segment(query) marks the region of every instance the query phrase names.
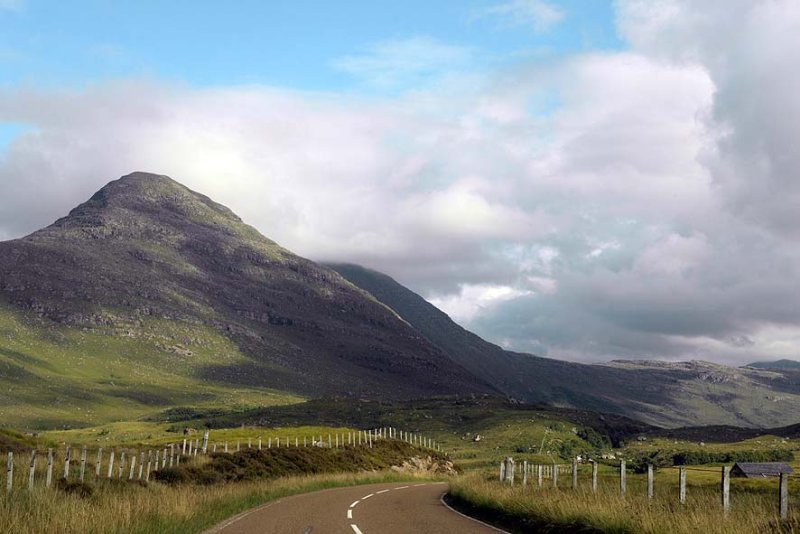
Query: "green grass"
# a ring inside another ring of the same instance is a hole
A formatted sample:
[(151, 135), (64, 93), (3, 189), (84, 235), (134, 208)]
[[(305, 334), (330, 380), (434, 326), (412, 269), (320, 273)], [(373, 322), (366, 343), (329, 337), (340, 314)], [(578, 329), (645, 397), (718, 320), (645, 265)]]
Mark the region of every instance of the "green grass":
[(203, 370), (216, 365), (229, 365), (249, 362), (230, 341), (209, 327), (166, 320), (148, 319), (132, 324), (117, 322), (112, 326), (86, 330), (54, 325), (22, 317), (0, 302), (0, 420), (5, 425), (19, 429), (34, 430), (94, 425), (117, 420), (131, 420), (156, 415), (167, 408), (182, 406), (208, 410), (223, 409), (227, 411), (298, 402), (303, 399), (294, 395), (264, 388), (233, 386), (200, 378)]

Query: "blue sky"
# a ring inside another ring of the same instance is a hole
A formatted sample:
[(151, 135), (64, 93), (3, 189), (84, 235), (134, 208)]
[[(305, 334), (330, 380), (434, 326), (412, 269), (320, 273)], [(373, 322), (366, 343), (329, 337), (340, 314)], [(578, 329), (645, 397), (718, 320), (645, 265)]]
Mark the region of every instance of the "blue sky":
[(484, 337), (512, 349), (574, 360), (625, 358), (706, 359), (731, 363), (795, 356), (800, 337), (800, 179), (800, 152), (792, 149), (800, 138), (800, 2), (793, 0), (505, 0), (373, 2), (153, 2), (0, 0), (0, 239), (14, 239), (51, 223), (111, 180), (138, 169), (166, 174), (230, 207), (267, 236), (309, 259), (355, 262), (388, 273)]
[(491, 11), (499, 2), (427, 1), (384, 2), (362, 1), (339, 2), (317, 1), (241, 1), (227, 4), (205, 1), (153, 2), (3, 0), (0, 10), (0, 81), (1, 85), (74, 86), (120, 77), (142, 77), (174, 80), (197, 86), (241, 84), (266, 84), (312, 91), (359, 90), (360, 80), (336, 66), (340, 58), (358, 56), (382, 43), (422, 37), (454, 47), (468, 49), (479, 62), (500, 63), (516, 60), (523, 54), (554, 55), (622, 46), (614, 31), (612, 8), (606, 0), (572, 0), (552, 3), (563, 15), (562, 19), (537, 29), (513, 10)]

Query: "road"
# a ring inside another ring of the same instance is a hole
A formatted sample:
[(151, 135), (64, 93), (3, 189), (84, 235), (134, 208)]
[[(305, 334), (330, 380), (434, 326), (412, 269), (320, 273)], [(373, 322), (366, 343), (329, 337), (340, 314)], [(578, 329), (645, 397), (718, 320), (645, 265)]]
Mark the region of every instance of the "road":
[(378, 484), (331, 489), (293, 496), (271, 502), (234, 517), (209, 530), (206, 534), (447, 534), (495, 534), (502, 531), (461, 515), (447, 507), (440, 499), (447, 489), (447, 483), (409, 483)]

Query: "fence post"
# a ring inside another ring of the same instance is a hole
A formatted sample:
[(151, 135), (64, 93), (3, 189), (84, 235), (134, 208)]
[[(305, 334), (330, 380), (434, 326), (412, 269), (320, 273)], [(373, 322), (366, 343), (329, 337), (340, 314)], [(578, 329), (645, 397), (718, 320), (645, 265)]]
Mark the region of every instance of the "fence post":
[(781, 473), (779, 483), (779, 515), (781, 519), (788, 519), (788, 514), (789, 499), (788, 484), (789, 480), (788, 473)]
[(54, 460), (53, 449), (48, 447), (48, 457), (46, 477), (46, 487), (50, 487), (52, 482), (52, 477)]
[(11, 492), (13, 485), (13, 466), (14, 468), (13, 459), (13, 452), (8, 452), (7, 461), (7, 491)]
[(537, 484), (540, 489), (543, 485), (543, 467), (541, 464), (537, 464)]
[(598, 472), (598, 465), (596, 461), (592, 461), (592, 479), (591, 484), (592, 488), (592, 492), (595, 493), (597, 492)]
[(620, 464), (620, 495), (625, 498), (626, 492), (626, 461), (621, 459)]
[(259, 451), (263, 450), (262, 449), (262, 439), (260, 436), (258, 439), (257, 446)]
[(101, 469), (102, 453), (102, 447), (99, 447), (97, 453), (96, 457), (95, 472), (96, 478), (100, 478)]
[(148, 450), (148, 457), (147, 469), (145, 475), (145, 481), (149, 481), (151, 471), (152, 459), (153, 455), (152, 454), (152, 450)]
[(28, 490), (32, 490), (34, 485), (35, 470), (36, 464), (36, 449), (33, 449), (31, 453), (30, 468), (29, 473), (28, 486)]
[(85, 476), (85, 472), (87, 457), (87, 449), (85, 445), (83, 445), (81, 451), (81, 460), (79, 476), (79, 480), (83, 483)]
[(686, 502), (686, 469), (683, 465), (679, 469), (679, 500), (682, 505)]
[(578, 487), (578, 467), (577, 458), (573, 458), (572, 463), (572, 489), (577, 489)]
[(552, 486), (553, 488), (557, 488), (558, 482), (558, 466), (557, 464), (553, 464), (552, 471)]
[(139, 459), (139, 467), (137, 479), (142, 480), (144, 464), (145, 460), (145, 455), (144, 451), (141, 451)]
[(649, 464), (647, 466), (647, 495), (648, 499), (652, 500), (654, 495), (654, 472), (653, 465)]
[[(203, 435), (203, 439), (202, 450), (203, 454), (207, 453), (210, 431), (206, 430)], [(259, 444), (260, 442), (260, 437), (259, 439)], [(260, 445), (259, 448), (260, 450)]]
[(66, 445), (65, 459), (64, 470), (64, 479), (68, 479), (69, 475), (71, 455), (70, 445)]
[(523, 461), (523, 478), (522, 483), (523, 487), (527, 487), (528, 473), (528, 463), (527, 461)]
[(724, 514), (728, 513), (730, 506), (730, 467), (726, 466), (723, 466), (722, 469), (721, 490), (722, 506)]
[(112, 477), (114, 461), (115, 457), (115, 452), (113, 449), (110, 453), (109, 461), (108, 466), (107, 478), (111, 478)]
[(500, 482), (504, 482), (506, 477), (505, 473), (506, 469), (506, 465), (505, 460), (500, 462)]
[(131, 455), (130, 460), (130, 466), (128, 480), (133, 480), (134, 476), (134, 475), (137, 456), (135, 453)]
[(117, 478), (122, 479), (125, 466), (125, 462), (126, 456), (124, 451), (123, 451), (120, 456), (120, 460)]

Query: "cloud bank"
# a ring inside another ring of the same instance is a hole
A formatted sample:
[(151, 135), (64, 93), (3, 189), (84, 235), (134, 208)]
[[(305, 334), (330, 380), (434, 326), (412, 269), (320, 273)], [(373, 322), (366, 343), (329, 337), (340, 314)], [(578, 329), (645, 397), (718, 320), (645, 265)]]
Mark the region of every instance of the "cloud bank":
[[(759, 2), (720, 0), (706, 2), (629, 0), (617, 2), (618, 30), (630, 45), (626, 51), (587, 54), (471, 71), (465, 50), (425, 38), (379, 44), (361, 56), (333, 61), (338, 67), (378, 84), (421, 74), (436, 81), (394, 97), (299, 92), (262, 86), (201, 89), (156, 82), (119, 81), (74, 91), (0, 89), (0, 120), (29, 125), (0, 155), (0, 239), (20, 236), (53, 221), (108, 181), (137, 169), (167, 174), (231, 207), (265, 234), (298, 253), (317, 259), (356, 262), (387, 272), (444, 308), (468, 327), (509, 348), (577, 360), (628, 358), (704, 359), (739, 364), (760, 358), (796, 357), (800, 326), (800, 175), (800, 152), (794, 148), (800, 133), (800, 4), (786, 0)], [(427, 57), (419, 51), (430, 44), (438, 53)]]

